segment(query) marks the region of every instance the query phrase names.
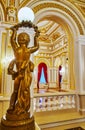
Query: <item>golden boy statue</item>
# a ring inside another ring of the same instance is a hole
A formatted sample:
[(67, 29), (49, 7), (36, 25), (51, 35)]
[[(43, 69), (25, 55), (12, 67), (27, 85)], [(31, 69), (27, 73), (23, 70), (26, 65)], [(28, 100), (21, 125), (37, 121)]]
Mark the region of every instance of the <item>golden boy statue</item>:
[[(11, 41), (11, 45), (13, 49), (14, 53), (15, 59), (12, 60), (9, 65), (8, 70), (8, 74), (12, 75), (12, 77), (14, 81), (14, 90), (11, 96), (9, 110), (8, 108), (7, 113), (13, 113), (19, 115), (19, 114), (23, 114), (29, 111), (30, 107), (30, 89), (32, 78), (31, 72), (33, 72), (34, 65), (30, 60), (30, 55), (36, 51), (38, 50), (39, 46), (37, 38), (38, 38), (39, 34), (39, 32), (37, 26), (36, 26), (30, 22), (23, 22), (21, 23), (20, 23), (16, 25), (11, 28), (12, 32)], [(28, 47), (28, 45), (30, 41), (30, 37), (27, 33), (23, 32), (18, 35), (18, 39), (17, 36), (17, 30), (21, 27), (25, 27), (34, 28), (35, 33), (34, 40), (34, 46), (32, 47)], [(14, 70), (14, 66), (16, 66), (16, 71)]]

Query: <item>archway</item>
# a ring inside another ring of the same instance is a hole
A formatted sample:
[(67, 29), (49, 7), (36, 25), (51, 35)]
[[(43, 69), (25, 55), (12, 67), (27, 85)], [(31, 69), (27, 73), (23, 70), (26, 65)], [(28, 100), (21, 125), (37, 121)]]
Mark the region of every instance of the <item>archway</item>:
[(37, 87), (39, 90), (39, 84), (41, 79), (44, 73), (44, 78), (43, 76), (44, 79), (42, 80), (46, 80), (42, 83), (47, 84), (48, 83), (48, 79), (47, 66), (46, 64), (42, 62), (42, 64), (41, 62), (38, 66), (38, 70), (37, 81)]
[[(76, 50), (76, 45), (75, 45), (77, 37), (81, 34), (81, 35), (85, 34), (85, 30), (84, 29), (85, 27), (82, 14), (81, 13), (76, 6), (73, 6), (71, 2), (67, 1), (53, 1), (55, 0), (49, 1), (50, 2), (43, 0), (44, 1), (39, 1), (39, 0), (35, 3), (36, 2), (30, 3), (30, 5), (35, 13), (35, 24), (39, 23), (41, 21), (46, 19), (54, 21), (57, 23), (59, 23), (64, 29), (66, 33), (68, 41), (68, 50), (69, 54), (67, 58), (68, 58), (68, 62), (69, 76), (70, 86), (68, 87), (74, 90), (76, 88), (75, 81), (75, 77), (74, 79), (76, 71), (76, 69), (75, 71), (76, 61), (76, 54), (74, 53), (78, 52)], [(75, 8), (75, 12), (74, 10)]]
[(74, 53), (77, 53), (76, 48), (77, 48), (75, 44), (76, 42), (77, 37), (81, 34), (81, 35), (85, 34), (85, 29), (84, 31), (85, 25), (83, 20), (83, 16), (82, 14), (75, 5), (73, 7), (73, 4), (69, 1), (54, 1), (56, 0), (48, 1), (44, 1), (46, 0), (41, 1), (37, 0), (37, 2), (30, 2), (27, 6), (29, 5), (33, 10), (35, 13), (35, 19), (34, 23), (36, 24), (40, 22), (40, 21), (49, 20), (54, 21), (60, 25), (62, 26), (62, 27), (65, 31), (67, 37), (68, 43), (68, 58), (67, 56), (68, 60), (69, 77), (69, 79), (70, 83), (69, 88), (74, 90), (76, 89), (75, 80), (74, 76), (75, 78), (76, 68), (75, 70), (76, 62), (76, 54)]

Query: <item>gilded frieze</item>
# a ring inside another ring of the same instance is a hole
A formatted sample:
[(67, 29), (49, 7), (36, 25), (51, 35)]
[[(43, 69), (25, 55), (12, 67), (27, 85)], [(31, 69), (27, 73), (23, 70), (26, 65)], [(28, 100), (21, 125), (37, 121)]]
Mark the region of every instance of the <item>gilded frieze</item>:
[(42, 62), (44, 62), (47, 66), (51, 67), (49, 66), (52, 66), (52, 62), (51, 57), (47, 57), (37, 56), (33, 59), (35, 59), (35, 63), (34, 61), (35, 67), (37, 66)]
[(78, 9), (83, 15), (85, 18), (85, 0), (67, 0), (70, 2), (78, 8)]
[(48, 21), (47, 23), (43, 25), (43, 23), (41, 22), (43, 26), (40, 26), (39, 29), (40, 33), (45, 34), (54, 24), (54, 22), (50, 21), (51, 22)]
[(52, 36), (53, 41), (54, 41), (58, 38), (60, 37), (60, 33), (58, 31), (56, 34), (55, 32)]
[(81, 4), (85, 4), (85, 0), (67, 0), (73, 3)]
[(42, 41), (46, 43), (50, 43), (50, 39), (49, 39), (48, 35), (42, 35), (39, 37), (39, 41)]
[(43, 3), (38, 5), (33, 8), (33, 11), (36, 13), (42, 9), (47, 8), (57, 8), (65, 12), (71, 16), (72, 18), (72, 20), (73, 18), (78, 27), (81, 35), (82, 33), (83, 35), (83, 30), (81, 24), (80, 23), (74, 14), (68, 9), (63, 6), (56, 3), (52, 3), (48, 2), (50, 3)]
[(6, 0), (0, 0), (0, 3), (3, 5), (1, 6), (5, 8), (6, 6)]
[(6, 6), (4, 1), (2, 0), (0, 2), (0, 3), (3, 9), (4, 10), (2, 10), (5, 18), (6, 20)]
[(57, 40), (56, 39), (60, 37), (60, 33), (56, 32), (58, 33), (53, 33), (52, 36), (47, 35), (49, 34), (42, 35), (39, 37), (39, 41), (46, 43), (50, 43), (51, 45), (51, 38), (53, 43), (55, 43), (53, 42)]
[(77, 7), (82, 13), (85, 19), (85, 4), (84, 6), (78, 5), (77, 6)]
[(27, 3), (28, 3), (32, 0), (20, 0), (20, 4), (19, 8), (21, 8), (27, 5)]

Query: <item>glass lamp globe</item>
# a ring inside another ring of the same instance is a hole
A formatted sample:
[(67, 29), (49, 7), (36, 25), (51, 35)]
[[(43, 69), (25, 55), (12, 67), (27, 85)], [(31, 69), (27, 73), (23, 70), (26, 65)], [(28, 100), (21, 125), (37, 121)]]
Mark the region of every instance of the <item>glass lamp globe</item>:
[(29, 21), (33, 22), (34, 18), (34, 13), (31, 8), (25, 7), (24, 7), (20, 9), (18, 13), (18, 18), (19, 22), (25, 21)]

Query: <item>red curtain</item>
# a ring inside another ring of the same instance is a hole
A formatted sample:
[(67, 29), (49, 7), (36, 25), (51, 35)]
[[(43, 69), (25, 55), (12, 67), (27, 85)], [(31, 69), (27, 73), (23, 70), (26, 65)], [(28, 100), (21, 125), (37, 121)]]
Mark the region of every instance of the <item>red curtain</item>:
[(47, 71), (47, 65), (44, 63), (40, 63), (38, 66), (38, 76), (37, 80), (38, 78), (37, 85), (38, 90), (39, 88), (39, 82), (41, 77), (42, 67), (44, 71), (44, 75), (45, 77), (46, 83), (48, 83), (48, 78), (47, 74), (48, 76)]
[(62, 80), (62, 76), (60, 72), (62, 68), (62, 66), (60, 64), (58, 73), (59, 77), (59, 86), (60, 88), (61, 80)]

